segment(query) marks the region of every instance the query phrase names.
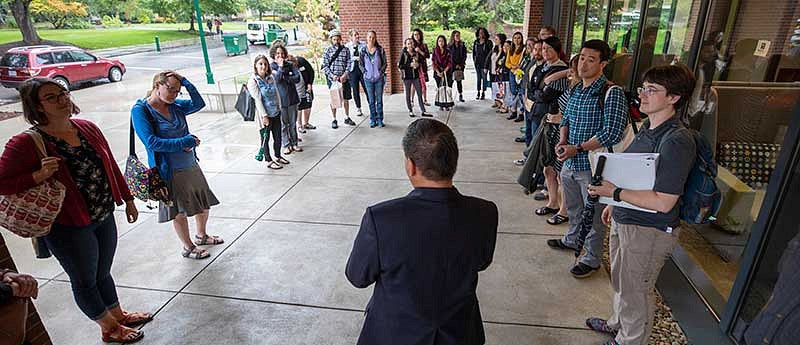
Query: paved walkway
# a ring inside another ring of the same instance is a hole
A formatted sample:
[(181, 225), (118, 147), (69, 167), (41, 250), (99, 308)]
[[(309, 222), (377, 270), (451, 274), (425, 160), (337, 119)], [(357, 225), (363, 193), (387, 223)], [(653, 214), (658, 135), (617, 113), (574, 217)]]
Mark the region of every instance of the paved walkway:
[[(353, 117), (359, 124), (332, 130), (324, 105), (317, 103), (312, 120), (320, 128), (302, 136), (305, 152), (288, 155), (291, 165), (275, 172), (253, 159), (258, 141), (254, 123), (243, 123), (238, 114), (198, 114), (190, 117), (190, 129), (204, 141), (198, 149), (199, 162), (222, 205), (212, 208), (209, 231), (225, 238), (226, 244), (209, 248), (212, 258), (201, 261), (183, 259), (179, 254), (180, 246), (170, 224), (156, 224), (154, 212), (140, 203), (140, 219), (134, 224), (126, 224), (122, 210), (115, 212), (119, 229), (119, 242), (113, 273), (124, 308), (156, 312), (155, 321), (143, 327), (147, 344), (353, 344), (357, 338), (372, 288), (360, 290), (349, 285), (343, 270), (365, 206), (404, 195), (412, 189), (403, 171), (403, 157), (400, 140), (409, 122), (402, 95), (386, 96), (386, 128), (369, 129), (366, 117)], [(520, 169), (512, 164), (522, 147), (512, 142), (519, 126), (489, 110), (489, 101), (467, 100), (450, 113), (436, 113), (436, 118), (452, 127), (459, 141), (461, 155), (455, 180), (460, 192), (493, 200), (500, 208), (500, 224), (495, 259), (490, 268), (480, 275), (479, 296), (489, 344), (595, 344), (604, 338), (584, 329), (583, 320), (590, 315), (609, 315), (611, 290), (604, 269), (587, 280), (576, 280), (567, 273), (573, 262), (572, 253), (552, 251), (544, 240), (562, 234), (564, 227), (552, 227), (531, 211), (542, 204), (523, 194), (515, 181)], [(34, 260), (29, 242), (1, 230), (20, 269), (38, 277), (42, 286), (36, 305), (56, 344), (99, 344), (99, 330), (79, 312), (71, 296), (68, 279), (55, 260)], [(127, 104), (100, 112), (90, 109), (83, 116), (100, 123), (119, 161), (127, 157)], [(474, 99), (474, 92), (466, 92), (468, 99)]]

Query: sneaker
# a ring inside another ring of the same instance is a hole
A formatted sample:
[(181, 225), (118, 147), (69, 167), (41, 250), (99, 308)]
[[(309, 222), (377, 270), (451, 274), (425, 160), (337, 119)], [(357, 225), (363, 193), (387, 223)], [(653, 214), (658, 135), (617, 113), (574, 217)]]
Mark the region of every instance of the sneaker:
[(564, 242), (560, 239), (550, 239), (546, 242), (549, 247), (553, 249), (564, 250), (574, 251), (574, 248), (572, 248), (563, 243)]
[(345, 119), (344, 123), (351, 126), (355, 126), (356, 124), (352, 119), (348, 117), (348, 118)]
[(517, 137), (513, 140), (517, 143), (525, 143), (525, 137), (520, 136), (522, 137)]
[(424, 112), (420, 115), (423, 117), (432, 117), (435, 115), (425, 112)]
[(361, 108), (357, 108), (357, 116), (363, 116), (363, 112), (362, 112)]
[(413, 112), (409, 112), (409, 116), (413, 118), (414, 116), (415, 118), (415, 114)]
[(515, 160), (514, 163), (515, 165), (520, 166), (524, 165), (526, 161), (525, 159), (517, 159), (519, 160)]
[(585, 323), (589, 329), (593, 330), (597, 332), (604, 333), (615, 337), (619, 331), (609, 327), (606, 320), (599, 318), (595, 317), (591, 317), (586, 319)]
[(510, 112), (508, 116), (505, 118), (508, 120), (513, 120), (517, 118), (517, 114), (513, 112)]
[(378, 125), (380, 128), (384, 128), (385, 126), (384, 122), (383, 121), (379, 121), (378, 124)]
[(599, 269), (599, 267), (593, 268), (583, 263), (579, 262), (569, 272), (576, 278), (586, 278), (590, 276)]
[(376, 127), (378, 125), (375, 122), (371, 121), (370, 122), (369, 127), (372, 128)]
[(514, 121), (516, 122), (520, 122), (524, 121), (524, 116), (521, 114), (519, 114)]
[(534, 200), (541, 201), (548, 200), (549, 198), (548, 192), (546, 190), (542, 190), (537, 192), (534, 194)]
[(337, 120), (333, 120), (332, 123), (332, 127), (333, 129), (337, 129), (338, 128), (338, 124)]

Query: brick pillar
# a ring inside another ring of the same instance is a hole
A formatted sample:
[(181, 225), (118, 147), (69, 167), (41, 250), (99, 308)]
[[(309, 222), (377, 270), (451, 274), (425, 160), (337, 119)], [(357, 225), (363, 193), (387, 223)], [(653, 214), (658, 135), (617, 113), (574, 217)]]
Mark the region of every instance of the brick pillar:
[[(523, 37), (530, 37), (537, 36), (539, 31), (543, 25), (542, 22), (542, 17), (544, 9), (544, 0), (525, 0), (523, 30)], [(510, 36), (511, 33), (505, 33)]]
[(366, 32), (370, 30), (376, 31), (379, 43), (385, 48), (388, 61), (387, 74), (387, 84), (384, 92), (391, 93), (398, 93), (403, 91), (403, 82), (396, 67), (399, 61), (399, 57), (403, 47), (403, 40), (410, 35), (410, 0), (374, 0), (370, 1), (356, 0), (340, 0), (339, 5), (340, 31), (342, 31), (344, 40), (348, 39), (346, 34), (352, 29), (356, 29), (361, 35), (362, 39), (366, 39)]

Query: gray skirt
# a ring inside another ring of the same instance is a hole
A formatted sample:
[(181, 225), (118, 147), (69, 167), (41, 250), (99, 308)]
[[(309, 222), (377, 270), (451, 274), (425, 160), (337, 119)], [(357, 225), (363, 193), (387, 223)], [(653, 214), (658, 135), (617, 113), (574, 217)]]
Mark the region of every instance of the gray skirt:
[(201, 213), (220, 203), (212, 192), (200, 167), (195, 165), (194, 167), (172, 171), (172, 180), (169, 187), (170, 195), (173, 201), (171, 205), (167, 205), (162, 202), (159, 203), (159, 209), (158, 222), (161, 223), (172, 221), (179, 213), (185, 214), (187, 216), (193, 216)]

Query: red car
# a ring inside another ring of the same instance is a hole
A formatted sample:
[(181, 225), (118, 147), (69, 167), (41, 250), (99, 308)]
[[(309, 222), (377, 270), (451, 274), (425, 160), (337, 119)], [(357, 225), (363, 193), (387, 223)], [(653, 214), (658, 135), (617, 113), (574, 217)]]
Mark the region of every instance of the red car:
[(107, 78), (112, 82), (119, 82), (126, 70), (124, 65), (120, 60), (97, 57), (80, 48), (69, 46), (58, 46), (41, 45), (37, 46), (27, 46), (10, 49), (0, 60), (0, 84), (8, 88), (18, 88), (22, 82), (31, 77), (46, 77), (53, 78), (69, 90), (71, 84)]

